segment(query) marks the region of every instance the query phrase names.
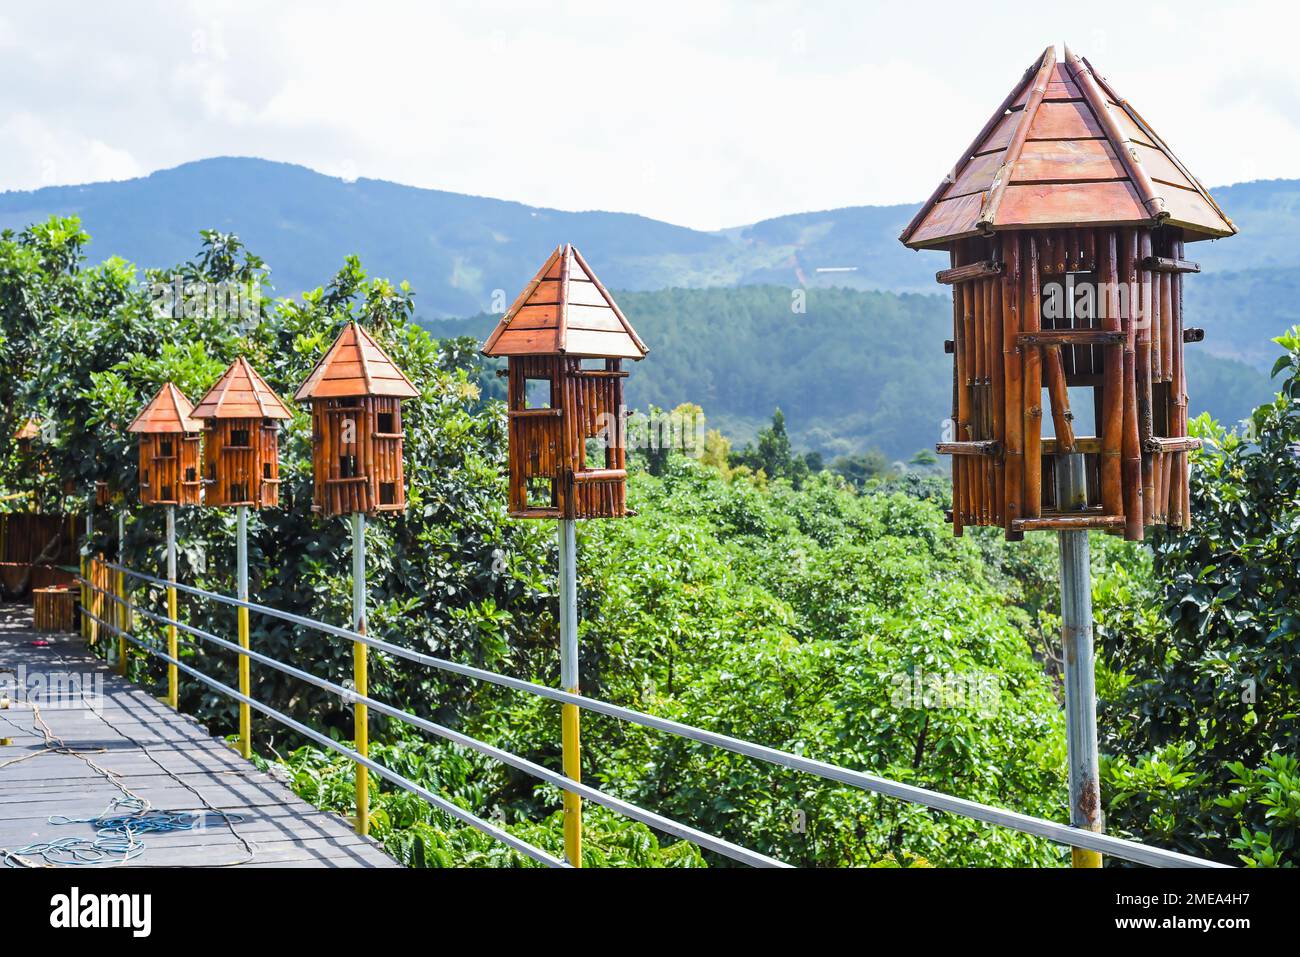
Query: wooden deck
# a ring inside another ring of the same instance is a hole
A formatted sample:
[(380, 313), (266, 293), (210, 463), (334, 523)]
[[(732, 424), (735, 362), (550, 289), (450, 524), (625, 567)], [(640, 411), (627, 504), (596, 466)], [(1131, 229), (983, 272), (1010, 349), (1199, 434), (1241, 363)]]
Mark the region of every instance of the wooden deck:
[[(347, 820), (312, 807), (271, 776), (261, 772), (198, 724), (121, 678), (88, 652), (79, 635), (33, 633), (29, 606), (0, 605), (0, 673), (0, 685), (11, 699), (9, 710), (0, 710), (0, 737), (13, 740), (0, 748), (0, 848), (14, 850), (37, 842), (96, 837), (89, 823), (51, 824), (50, 816), (96, 817), (124, 793), (86, 760), (115, 775), (122, 785), (160, 810), (189, 812), (199, 816), (199, 825), (191, 830), (143, 834), (144, 851), (124, 866), (399, 867), (374, 841), (357, 835)], [(84, 757), (50, 751), (33, 706), (51, 732)]]

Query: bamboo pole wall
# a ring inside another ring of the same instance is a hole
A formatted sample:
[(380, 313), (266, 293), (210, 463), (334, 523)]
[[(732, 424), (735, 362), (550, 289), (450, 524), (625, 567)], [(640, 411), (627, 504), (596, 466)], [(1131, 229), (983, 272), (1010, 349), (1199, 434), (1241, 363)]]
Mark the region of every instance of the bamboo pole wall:
[(276, 507), (279, 503), (279, 428), (274, 420), (213, 418), (206, 420), (203, 447), (204, 469), (204, 504), (216, 507), (248, 506), (254, 508)]
[[(509, 422), (510, 514), (520, 517), (600, 518), (625, 516), (626, 510), (626, 427), (622, 412), (622, 381), (625, 376), (619, 359), (604, 359), (602, 368), (584, 368), (582, 358), (555, 356), (512, 357), (509, 361)], [(527, 408), (527, 386), (530, 379), (550, 382), (551, 402), (547, 408)], [(550, 486), (548, 500), (529, 499), (529, 484), (540, 480)], [(601, 437), (605, 442), (599, 459), (588, 461), (587, 440)]]
[(403, 440), (400, 400), (394, 397), (363, 396), (337, 399), (317, 399), (312, 401), (313, 443), (313, 510), (328, 516), (404, 511), (406, 504), (403, 453)]
[(199, 435), (155, 433), (141, 434), (139, 442), (139, 486), (141, 503), (147, 505), (161, 505), (166, 504), (190, 506), (200, 504), (202, 489), (201, 439)]
[[(950, 250), (951, 268), (939, 274), (939, 281), (953, 284), (953, 440), (939, 443), (938, 451), (953, 455), (953, 528), (958, 536), (967, 525), (1001, 526), (1011, 540), (1028, 530), (1093, 527), (1140, 540), (1147, 525), (1186, 527), (1189, 520), (1188, 452), (1198, 444), (1187, 437), (1187, 387), (1183, 351), (1182, 281), (1197, 266), (1184, 262), (1181, 230), (1163, 228), (1082, 228), (1008, 232), (954, 242)], [(1057, 509), (1053, 481), (1056, 455), (1072, 451), (1084, 453), (1088, 488), (1086, 509), (1066, 516)], [(1095, 412), (1095, 435), (1078, 434), (1078, 404)], [(1051, 421), (1052, 438), (1043, 437), (1044, 421)]]

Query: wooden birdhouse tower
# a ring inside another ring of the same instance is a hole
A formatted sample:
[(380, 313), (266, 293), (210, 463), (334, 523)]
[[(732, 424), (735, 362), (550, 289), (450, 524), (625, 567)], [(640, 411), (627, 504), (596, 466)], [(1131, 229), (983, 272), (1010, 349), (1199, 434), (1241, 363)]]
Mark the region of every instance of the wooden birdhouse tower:
[[(1013, 540), (1033, 529), (1107, 529), (1141, 540), (1145, 526), (1162, 523), (1184, 528), (1189, 524), (1188, 452), (1199, 444), (1187, 435), (1187, 385), (1182, 345), (1202, 339), (1201, 331), (1184, 327), (1183, 278), (1200, 267), (1184, 258), (1186, 243), (1234, 235), (1234, 225), (1154, 130), (1088, 63), (1067, 49), (1061, 64), (1050, 47), (1029, 68), (900, 237), (911, 249), (947, 249), (951, 266), (936, 277), (953, 288), (954, 322), (953, 434), (937, 450), (953, 455), (953, 525), (957, 535), (965, 525), (1001, 526)], [(1083, 453), (1088, 497), (1085, 510), (1057, 508), (1053, 477), (1056, 454)], [(1044, 438), (1044, 418), (1051, 421), (1052, 435)]]
[(352, 321), (347, 325), (295, 395), (295, 401), (311, 403), (313, 428), (314, 510), (327, 516), (403, 511), (406, 506), (404, 477), (401, 402), (420, 393), (364, 328)]
[(253, 508), (274, 507), (279, 504), (279, 422), (292, 417), (291, 413), (242, 355), (226, 371), (193, 411), (192, 417), (204, 425), (204, 505), (221, 507), (246, 506)]
[(576, 249), (568, 244), (558, 247), (511, 306), (483, 347), (484, 355), (507, 358), (509, 435), (510, 513), (515, 517), (564, 519), (626, 516), (625, 426), (622, 359), (642, 359), (648, 351), (616, 303)]
[(194, 407), (173, 383), (167, 382), (128, 427), (128, 431), (139, 435), (139, 490), (141, 505), (181, 505), (196, 506), (201, 504), (202, 489), (201, 436), (203, 425), (193, 417)]

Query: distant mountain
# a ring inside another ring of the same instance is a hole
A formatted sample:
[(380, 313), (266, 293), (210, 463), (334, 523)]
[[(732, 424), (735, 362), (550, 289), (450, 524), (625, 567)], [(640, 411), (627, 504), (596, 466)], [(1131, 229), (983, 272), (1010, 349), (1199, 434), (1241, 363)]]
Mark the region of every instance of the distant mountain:
[[(327, 282), (348, 254), (358, 254), (370, 274), (412, 282), (420, 318), (439, 333), (483, 332), (560, 241), (577, 243), (607, 286), (613, 288), (653, 350), (644, 375), (632, 379), (630, 398), (666, 406), (692, 400), (743, 438), (782, 405), (803, 444), (830, 452), (875, 444), (898, 456), (929, 444), (950, 388), (940, 347), (949, 313), (933, 274), (947, 263), (942, 253), (908, 251), (896, 240), (915, 206), (853, 207), (789, 215), (716, 232), (697, 231), (630, 214), (563, 211), (366, 179), (349, 182), (288, 164), (245, 158), (218, 158), (195, 162), (133, 180), (0, 194), (0, 227), (19, 229), (54, 214), (77, 214), (92, 237), (91, 257), (121, 256), (142, 266), (170, 266), (195, 254), (204, 227), (236, 232), (271, 265), (277, 294), (291, 296)], [(1189, 350), (1194, 402), (1230, 422), (1269, 392), (1264, 370), (1277, 353), (1269, 339), (1300, 320), (1300, 180), (1272, 180), (1214, 189), (1216, 198), (1241, 229), (1239, 237), (1188, 246), (1205, 271), (1187, 282), (1187, 322), (1207, 329), (1206, 343)], [(811, 308), (802, 320), (789, 312), (790, 289), (808, 288)], [(743, 286), (766, 287), (752, 294), (726, 291)], [(865, 290), (904, 295), (862, 295)]]
[[(716, 232), (702, 232), (631, 214), (563, 211), (366, 179), (349, 182), (293, 165), (248, 158), (214, 158), (126, 181), (0, 193), (0, 227), (20, 228), (55, 213), (79, 215), (93, 238), (91, 255), (117, 254), (145, 266), (170, 265), (194, 254), (202, 227), (234, 231), (273, 266), (277, 293), (290, 296), (324, 282), (350, 253), (357, 253), (372, 274), (411, 280), (421, 316), (430, 319), (491, 312), (503, 296), (511, 300), (555, 244), (571, 240), (583, 250), (608, 286), (623, 290), (775, 284), (936, 293), (932, 274), (944, 265), (942, 254), (908, 251), (896, 241), (915, 206), (852, 207), (790, 215)], [(1296, 318), (1293, 269), (1300, 268), (1300, 180), (1272, 180), (1219, 188), (1212, 191), (1243, 232), (1229, 240), (1190, 246), (1208, 274), (1189, 284), (1189, 320), (1211, 329), (1206, 350), (1257, 362), (1272, 348), (1265, 341)]]

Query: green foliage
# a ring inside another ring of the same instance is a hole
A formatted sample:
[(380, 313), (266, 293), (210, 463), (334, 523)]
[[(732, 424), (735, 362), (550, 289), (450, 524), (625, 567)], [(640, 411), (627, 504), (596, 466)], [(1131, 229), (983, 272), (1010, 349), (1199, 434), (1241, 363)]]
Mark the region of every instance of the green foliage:
[[(877, 450), (871, 450), (867, 452), (838, 457), (831, 464), (831, 469), (860, 491), (866, 488), (871, 480), (889, 475), (892, 468), (891, 464), (884, 454)], [(931, 464), (918, 454), (914, 459), (927, 465)]]
[(1111, 802), (1110, 824), (1141, 836), (1157, 833), (1183, 849), (1231, 861), (1237, 854), (1257, 864), (1296, 863), (1294, 758), (1300, 727), (1300, 689), (1296, 669), (1300, 644), (1300, 489), (1300, 332), (1299, 328), (1276, 340), (1286, 352), (1275, 364), (1275, 374), (1286, 373), (1276, 400), (1255, 410), (1246, 434), (1224, 430), (1204, 417), (1192, 424), (1207, 446), (1196, 456), (1192, 487), (1193, 527), (1189, 532), (1157, 536), (1152, 577), (1123, 574), (1101, 604), (1103, 650), (1109, 667), (1127, 678), (1104, 708), (1105, 748), (1116, 756), (1112, 779), (1130, 784), (1135, 775), (1169, 772), (1146, 789), (1124, 784), (1123, 799)]
[(820, 456), (815, 460), (819, 467), (814, 470), (810, 468), (810, 459), (793, 454), (783, 412), (779, 408), (774, 411), (770, 427), (760, 430), (755, 443), (748, 444), (738, 452), (733, 453), (729, 464), (733, 467), (743, 467), (772, 479), (787, 479), (796, 490), (801, 486), (811, 471), (820, 471)]
[[(557, 811), (536, 822), (511, 815), (508, 805), (494, 804), (490, 783), (499, 778), (498, 768), (481, 755), (452, 745), (425, 741), (408, 732), (396, 732), (391, 741), (372, 744), (371, 758), (419, 785), (441, 795), (463, 809), (482, 815), (513, 835), (560, 858), (564, 855), (562, 813)], [(410, 867), (537, 867), (541, 865), (473, 827), (460, 822), (410, 793), (372, 778), (370, 832), (398, 860)], [(702, 867), (706, 865), (696, 847), (684, 841), (663, 844), (649, 828), (590, 803), (584, 811), (583, 865), (587, 867)], [(312, 747), (301, 747), (263, 766), (287, 775), (293, 791), (314, 805), (346, 816), (354, 812), (354, 765), (338, 755)]]

